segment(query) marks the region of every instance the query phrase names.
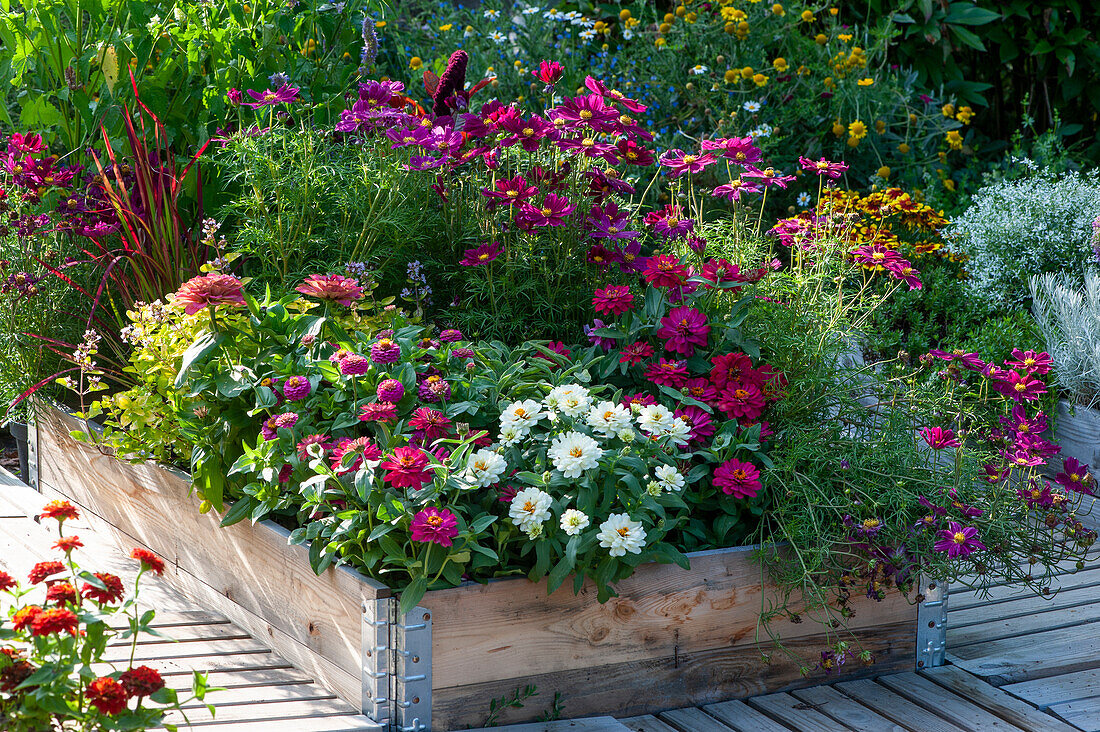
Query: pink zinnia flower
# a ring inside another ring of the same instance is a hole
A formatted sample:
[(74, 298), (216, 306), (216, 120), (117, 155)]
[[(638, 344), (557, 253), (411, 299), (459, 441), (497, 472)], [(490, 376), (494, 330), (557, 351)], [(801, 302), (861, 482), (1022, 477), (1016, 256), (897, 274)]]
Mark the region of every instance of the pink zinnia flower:
[(352, 353), (339, 361), (339, 368), (342, 375), (349, 376), (361, 375), (368, 372), (370, 368), (370, 361), (362, 355)]
[(380, 463), (379, 467), (386, 472), (384, 480), (396, 488), (413, 488), (418, 491), (427, 483), (433, 479), (433, 472), (428, 468), (429, 462), (429, 455), (419, 448), (409, 447), (399, 447), (394, 449), (393, 453), (390, 458)]
[(717, 398), (717, 391), (708, 379), (700, 377), (695, 377), (687, 381), (681, 390), (685, 395), (694, 399), (708, 404)]
[(397, 416), (397, 408), (395, 404), (390, 402), (380, 401), (366, 404), (360, 407), (360, 421), (365, 422), (375, 422), (388, 423), (394, 421)]
[(458, 342), (464, 339), (463, 333), (457, 329), (446, 329), (440, 332), (439, 339), (440, 341), (448, 343)]
[(960, 447), (960, 443), (954, 434), (952, 430), (939, 427), (928, 427), (921, 429), (920, 433), (927, 444), (934, 449), (956, 448)]
[(336, 274), (328, 274), (326, 275), (310, 275), (295, 289), (299, 293), (322, 300), (333, 302), (349, 307), (363, 296), (363, 290), (356, 279)]
[(426, 407), (420, 407), (415, 410), (408, 423), (410, 427), (423, 432), (423, 437), (428, 441), (447, 434), (452, 423), (442, 412)]
[[(312, 434), (302, 439), (297, 445), (297, 454), (300, 460), (305, 462), (316, 457), (323, 457), (325, 453), (334, 446), (329, 440), (327, 435), (321, 434)], [(316, 456), (311, 453), (317, 453)]]
[(711, 283), (705, 287), (710, 288), (714, 286), (719, 286), (727, 284), (740, 282), (740, 269), (738, 265), (732, 263), (725, 259), (710, 259), (703, 264), (702, 272), (700, 276)]
[(683, 420), (690, 426), (693, 440), (701, 442), (715, 433), (716, 429), (710, 414), (699, 407), (692, 405), (686, 405), (675, 410), (674, 416)]
[(727, 495), (731, 495), (739, 499), (754, 498), (762, 487), (759, 475), (759, 471), (753, 464), (735, 459), (730, 459), (725, 462), (714, 471), (713, 484), (718, 487)]
[(755, 420), (762, 414), (765, 404), (765, 398), (760, 388), (753, 384), (739, 384), (731, 382), (720, 392), (716, 401), (718, 407), (731, 418)]
[(451, 547), (453, 539), (458, 535), (457, 520), (454, 514), (445, 509), (440, 510), (433, 507), (429, 507), (422, 510), (415, 515), (410, 525), (411, 533), (410, 538), (414, 541), (439, 544), (444, 547)]
[(383, 365), (395, 363), (400, 359), (401, 353), (401, 348), (397, 343), (388, 338), (383, 338), (371, 346), (371, 359), (374, 363)]
[(395, 379), (385, 379), (379, 383), (376, 389), (376, 395), (380, 401), (394, 403), (398, 402), (404, 397), (405, 391), (403, 384), (399, 381)]
[(657, 331), (656, 335), (665, 340), (664, 349), (686, 356), (691, 356), (694, 352), (696, 347), (703, 348), (707, 347), (710, 328), (705, 314), (693, 308), (683, 306), (672, 309), (660, 322), (662, 327)]
[(604, 313), (617, 316), (629, 311), (633, 305), (634, 296), (630, 292), (629, 286), (623, 285), (611, 285), (602, 289), (595, 290), (592, 302), (594, 309), (597, 313)]
[(422, 380), (418, 387), (418, 395), (423, 402), (432, 403), (449, 400), (451, 396), (451, 388), (449, 383), (439, 375), (432, 375)]
[(954, 521), (949, 521), (948, 528), (940, 530), (937, 534), (938, 539), (934, 545), (935, 551), (946, 552), (950, 558), (966, 557), (976, 550), (983, 550), (987, 548), (977, 539), (978, 531), (976, 527), (965, 527)]
[(235, 307), (242, 307), (246, 304), (242, 294), (242, 282), (234, 276), (218, 273), (211, 273), (192, 278), (180, 286), (174, 297), (174, 302), (184, 304), (184, 313), (191, 315), (209, 307), (225, 304)]
[(678, 388), (682, 387), (686, 383), (688, 376), (686, 362), (660, 358), (657, 363), (653, 363), (648, 366), (644, 375), (646, 379), (656, 384)]
[[(339, 474), (358, 470), (365, 461), (369, 462), (378, 460), (383, 456), (381, 451), (367, 436), (354, 439), (342, 439), (333, 451), (330, 461), (333, 470)], [(349, 459), (345, 460), (345, 456), (354, 456)]]
[(680, 286), (686, 282), (688, 275), (686, 267), (682, 265), (678, 257), (670, 255), (659, 255), (648, 258), (642, 275), (648, 283), (660, 288)]
[(642, 407), (648, 406), (656, 404), (656, 400), (651, 394), (640, 392), (624, 397), (621, 403), (625, 407), (629, 409), (635, 405)]
[(502, 250), (496, 242), (479, 245), (478, 247), (465, 250), (463, 259), (459, 263), (464, 266), (479, 266), (486, 265), (495, 260), (500, 255)]
[(624, 347), (620, 352), (619, 362), (636, 365), (653, 355), (654, 351), (652, 346), (642, 341), (637, 341)]
[(309, 379), (303, 376), (296, 376), (289, 377), (284, 383), (282, 391), (284, 398), (288, 401), (297, 401), (306, 398), (311, 392), (312, 388)]
[(261, 428), (261, 434), (265, 440), (273, 440), (277, 438), (279, 429), (292, 429), (298, 420), (299, 414), (292, 412), (288, 412), (279, 415), (275, 415), (267, 419), (263, 424)]
[(846, 163), (840, 162), (830, 162), (823, 158), (816, 161), (800, 156), (799, 161), (803, 169), (813, 173), (819, 176), (825, 176), (834, 179), (839, 178), (849, 167)]

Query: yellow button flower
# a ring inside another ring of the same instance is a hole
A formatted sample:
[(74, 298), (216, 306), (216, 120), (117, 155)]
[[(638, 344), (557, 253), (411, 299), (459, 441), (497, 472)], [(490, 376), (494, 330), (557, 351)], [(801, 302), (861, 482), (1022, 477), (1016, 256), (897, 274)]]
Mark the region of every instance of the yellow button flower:
[(804, 10), (801, 14), (801, 20), (804, 22), (809, 23), (814, 21), (815, 17), (812, 11), (808, 10)]
[(880, 167), (877, 171), (877, 175), (882, 178), (887, 179), (890, 177), (891, 171), (890, 167), (884, 165)]
[(945, 139), (952, 150), (961, 150), (963, 143), (963, 136), (956, 130), (952, 130), (946, 133)]
[(874, 79), (869, 77), (861, 79), (857, 80), (857, 85), (863, 87), (868, 87), (874, 85)]
[(781, 3), (774, 3), (771, 8), (772, 13), (776, 15), (781, 17), (785, 15), (785, 10)]
[(814, 39), (817, 44), (823, 46), (828, 42), (828, 37), (824, 34), (817, 34)]
[(899, 144), (898, 149), (900, 153), (905, 154), (909, 153), (911, 148), (908, 144), (903, 142), (904, 143)]
[(773, 60), (772, 64), (776, 71), (781, 72), (781, 73), (787, 71), (789, 67), (787, 61), (783, 57), (779, 57)]
[(944, 105), (941, 110), (944, 117), (953, 117), (956, 111), (954, 105), (949, 103)]
[(423, 67), (423, 62), (419, 57), (415, 56), (409, 60), (409, 65), (410, 69), (414, 70), (418, 70)]
[(762, 74), (758, 73), (753, 76), (753, 80), (756, 86), (761, 87), (765, 86), (768, 82), (768, 77)]
[(842, 137), (847, 130), (846, 126), (838, 119), (838, 120), (834, 122), (831, 128), (832, 133), (838, 137)]
[(747, 79), (751, 79), (754, 74), (754, 69), (750, 66), (745, 66), (740, 71), (742, 78)]

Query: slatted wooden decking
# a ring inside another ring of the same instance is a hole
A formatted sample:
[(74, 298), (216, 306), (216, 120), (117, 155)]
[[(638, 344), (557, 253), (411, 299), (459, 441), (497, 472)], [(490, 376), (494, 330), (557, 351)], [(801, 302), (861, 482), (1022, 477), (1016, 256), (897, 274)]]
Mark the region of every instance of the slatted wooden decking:
[[(193, 702), (183, 711), (196, 732), (330, 732), (377, 729), (367, 718), (275, 654), (271, 650), (220, 615), (204, 611), (153, 575), (143, 576), (140, 606), (158, 608), (154, 628), (167, 637), (141, 636), (134, 660), (159, 669), (170, 687), (190, 691), (193, 671), (209, 672), (208, 685), (225, 689), (208, 694), (207, 700), (217, 706), (213, 719), (203, 705)], [(36, 523), (33, 518), (44, 503), (42, 496), (3, 470), (0, 474), (0, 568), (23, 580), (36, 561), (59, 558), (50, 545), (57, 539), (55, 522)], [(82, 566), (93, 571), (106, 571), (122, 576), (127, 588), (132, 588), (136, 564), (103, 539), (97, 539), (87, 522), (66, 522), (66, 534), (78, 534), (86, 546), (76, 555)], [(129, 642), (110, 647), (105, 658), (123, 668), (130, 656)], [(165, 721), (186, 727), (182, 715), (172, 715)], [(113, 670), (106, 664), (96, 669), (99, 674)]]

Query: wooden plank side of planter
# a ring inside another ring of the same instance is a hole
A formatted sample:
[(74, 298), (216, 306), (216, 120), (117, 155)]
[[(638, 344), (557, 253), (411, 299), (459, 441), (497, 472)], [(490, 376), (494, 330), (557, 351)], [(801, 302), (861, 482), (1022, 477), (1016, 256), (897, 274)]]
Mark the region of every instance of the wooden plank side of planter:
[(247, 521), (223, 528), (214, 512), (202, 515), (186, 477), (152, 464), (127, 464), (69, 437), (69, 432), (84, 425), (60, 411), (50, 410), (41, 415), (39, 426), (40, 482), (42, 488), (63, 495), (99, 519), (122, 542), (141, 544), (164, 557), (170, 564), (169, 576), (182, 591), (222, 612), (272, 644), (276, 650), (311, 673), (349, 702), (360, 703), (362, 602), (389, 595), (389, 589), (346, 568), (331, 568), (318, 577), (309, 567), (307, 548), (287, 544), (288, 531), (266, 521), (254, 526)]
[[(620, 595), (603, 604), (596, 602), (596, 589), (590, 582), (576, 595), (568, 585), (547, 596), (545, 582), (534, 583), (521, 579), (430, 591), (419, 604), (433, 612), (433, 685), (437, 688), (521, 678), (534, 663), (542, 674), (666, 658), (708, 650), (746, 646), (754, 649), (759, 632), (765, 644), (770, 641), (759, 625), (760, 614), (772, 603), (774, 587), (763, 579), (761, 566), (752, 559), (749, 547), (692, 553), (689, 571), (670, 564), (645, 564), (615, 587)], [(862, 597), (851, 602), (855, 615), (848, 624), (854, 630), (897, 622), (909, 622), (915, 634), (916, 608), (896, 592), (880, 603)], [(800, 624), (775, 621), (771, 628), (785, 641), (813, 634), (820, 627), (808, 619)]]
[[(820, 684), (824, 677), (817, 673), (803, 678), (798, 665), (766, 644), (749, 644), (637, 661), (545, 673), (539, 656), (517, 657), (518, 678), (435, 689), (433, 693), (433, 726), (452, 731), (485, 722), (489, 700), (510, 694), (528, 684), (535, 685), (539, 693), (520, 710), (507, 709), (500, 722), (511, 723), (530, 720), (550, 709), (556, 693), (560, 693), (561, 711), (568, 718), (604, 713), (626, 716), (647, 714), (678, 707), (700, 705)], [(864, 648), (871, 650), (879, 661), (869, 666), (850, 660), (839, 679), (854, 679), (913, 669), (915, 652), (914, 621), (908, 620), (869, 627), (858, 634)], [(824, 635), (804, 635), (784, 642), (788, 649), (810, 658), (831, 643)], [(772, 651), (770, 664), (762, 662), (761, 651)], [(471, 658), (471, 671), (479, 664)]]

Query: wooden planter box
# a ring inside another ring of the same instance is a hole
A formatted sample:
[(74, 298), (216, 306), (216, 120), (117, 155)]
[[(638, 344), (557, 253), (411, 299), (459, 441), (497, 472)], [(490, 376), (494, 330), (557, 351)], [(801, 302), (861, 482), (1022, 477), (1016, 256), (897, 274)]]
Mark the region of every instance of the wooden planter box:
[[(62, 495), (82, 507), (90, 519), (126, 546), (142, 545), (166, 558), (168, 580), (207, 608), (221, 612), (351, 703), (362, 704), (364, 711), (416, 729), (450, 730), (483, 725), (491, 701), (533, 683), (539, 693), (520, 710), (511, 710), (500, 721), (530, 721), (550, 707), (557, 693), (565, 718), (601, 714), (633, 715), (748, 696), (820, 682), (820, 674), (803, 679), (796, 664), (777, 652), (764, 664), (760, 653), (774, 651), (766, 635), (758, 638), (758, 616), (773, 591), (746, 547), (694, 553), (689, 571), (672, 565), (645, 565), (618, 586), (620, 596), (600, 605), (591, 586), (576, 595), (566, 587), (547, 597), (544, 584), (515, 579), (428, 592), (414, 613), (399, 619), (388, 588), (347, 568), (331, 568), (318, 577), (308, 566), (306, 547), (287, 545), (288, 531), (269, 522), (220, 527), (217, 515), (199, 513), (186, 476), (151, 464), (128, 465), (70, 438), (69, 432), (83, 425), (59, 411), (43, 412), (37, 427), (38, 487), (45, 493)], [(857, 599), (851, 627), (879, 662), (869, 667), (852, 660), (842, 669), (846, 678), (914, 668), (917, 608), (895, 592), (884, 602)], [(789, 649), (813, 657), (827, 644), (820, 627), (808, 618), (803, 623), (775, 625)], [(413, 637), (419, 624), (430, 625), (430, 636)], [(388, 695), (406, 701), (406, 707), (379, 700)], [(383, 654), (393, 662), (387, 668), (378, 665)]]
[(1090, 472), (1100, 480), (1100, 410), (1075, 405), (1062, 399), (1058, 403), (1055, 439), (1063, 449), (1058, 458), (1062, 460), (1067, 457), (1076, 458), (1079, 462), (1090, 466)]

